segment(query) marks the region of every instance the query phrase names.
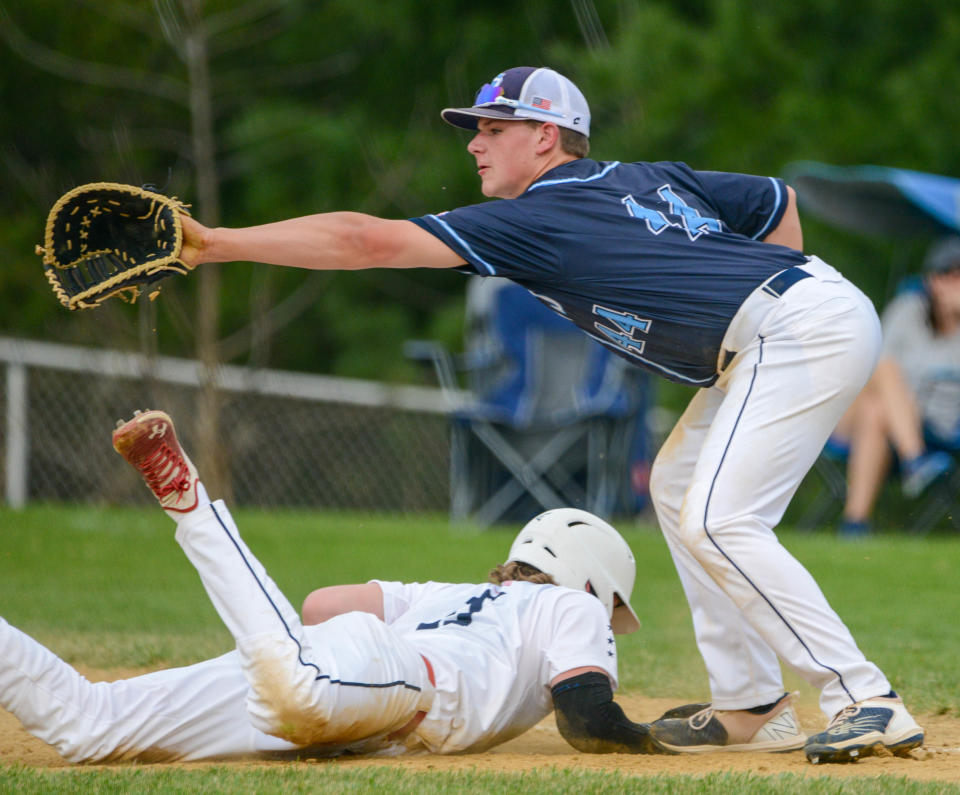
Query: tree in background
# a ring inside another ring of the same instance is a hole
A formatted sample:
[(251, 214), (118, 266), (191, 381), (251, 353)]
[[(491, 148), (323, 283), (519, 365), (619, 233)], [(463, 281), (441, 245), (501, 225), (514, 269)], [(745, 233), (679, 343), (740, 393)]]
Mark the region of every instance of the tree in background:
[[(840, 4), (819, 0), (798, 4), (743, 3), (737, 0), (713, 0), (709, 2), (644, 2), (619, 26), (608, 50), (591, 53), (582, 68), (589, 97), (616, 98), (594, 107), (596, 121), (595, 148), (601, 156), (642, 159), (683, 159), (695, 167), (778, 175), (791, 160), (819, 160), (844, 166), (869, 163), (960, 176), (960, 151), (954, 142), (960, 127), (960, 108), (954, 100), (960, 83), (955, 64), (960, 56), (960, 6), (941, 0), (917, 5), (895, 0), (886, 4), (856, 0)], [(903, 244), (892, 239), (871, 241), (831, 229), (805, 217), (807, 247), (848, 272), (879, 304), (895, 289), (890, 266)], [(919, 267), (925, 241), (907, 245), (915, 267)]]
[[(229, 75), (223, 88), (214, 84), (212, 63), (215, 55), (226, 57), (258, 48), (263, 40), (280, 34), (297, 18), (285, 15), (289, 5), (278, 0), (258, 0), (238, 6), (205, 4), (200, 0), (158, 0), (149, 8), (112, 2), (78, 4), (63, 14), (72, 21), (50, 45), (32, 37), (0, 6), (3, 36), (12, 51), (29, 65), (74, 87), (95, 118), (109, 124), (109, 134), (93, 125), (79, 142), (93, 153), (102, 173), (86, 179), (120, 180), (109, 173), (142, 173), (157, 161), (142, 156), (147, 147), (174, 159), (179, 171), (175, 179), (171, 165), (167, 191), (177, 182), (196, 196), (193, 213), (206, 225), (218, 226), (221, 219), (221, 171), (217, 142), (217, 115), (228, 112), (242, 91), (251, 87), (253, 75)], [(186, 322), (175, 298), (172, 305), (182, 328), (190, 328), (195, 353), (204, 373), (195, 416), (201, 463), (220, 492), (227, 482), (220, 471), (218, 394), (215, 384), (219, 358), (220, 267), (204, 268), (194, 276), (197, 293), (192, 323)], [(156, 321), (155, 305), (146, 301), (139, 303), (140, 346), (148, 354), (156, 351)], [(35, 173), (30, 157), (23, 154), (17, 141), (4, 155), (25, 177)], [(253, 304), (254, 325), (260, 324), (268, 309), (261, 301)], [(34, 8), (35, 18), (49, 19), (49, 11)], [(277, 83), (283, 84), (288, 76), (279, 73)], [(126, 181), (144, 183), (143, 179), (126, 177)], [(57, 40), (69, 39), (69, 48)]]
[[(221, 360), (389, 379), (412, 377), (400, 351), (404, 338), (428, 335), (459, 343), (463, 285), (460, 274), (436, 272), (305, 274), (234, 263), (217, 291), (219, 314), (185, 311), (202, 286), (197, 273), (166, 288), (158, 303), (66, 314), (45, 291), (32, 250), (48, 206), (65, 187), (100, 179), (158, 183), (201, 208), (209, 201), (199, 189), (187, 94), (170, 91), (188, 84), (191, 71), (173, 52), (189, 40), (169, 20), (188, 25), (188, 9), (200, 20), (209, 62), (210, 137), (223, 222), (239, 226), (309, 212), (348, 208), (403, 218), (481, 200), (464, 146), (469, 138), (439, 121), (438, 108), (469, 102), (478, 85), (512, 64), (549, 64), (575, 78), (590, 99), (594, 115), (593, 152), (600, 159), (683, 159), (695, 167), (777, 174), (793, 160), (819, 160), (839, 164), (876, 163), (958, 176), (960, 154), (953, 142), (960, 125), (955, 66), (960, 50), (960, 10), (947, 0), (831, 3), (767, 4), (727, 0), (577, 0), (471, 4), (373, 0), (287, 1), (157, 0), (151, 5), (106, 0), (5, 2), (0, 53), (0, 159), (1, 253), (7, 266), (0, 276), (3, 333), (103, 344), (153, 347), (168, 354), (190, 354), (204, 322), (216, 326)], [(881, 305), (889, 293), (890, 261), (914, 252), (891, 240), (865, 240), (805, 218), (807, 247), (839, 265)], [(110, 64), (99, 84), (43, 69), (23, 53), (23, 38), (72, 63)], [(155, 75), (147, 93), (122, 84), (131, 74)]]
[[(16, 224), (0, 230), (0, 247), (17, 266), (16, 291), (23, 299), (6, 318), (7, 332), (91, 343), (136, 341), (172, 354), (188, 352), (218, 316), (205, 299), (192, 318), (183, 301), (196, 292), (219, 294), (222, 358), (267, 365), (393, 377), (410, 374), (397, 354), (404, 337), (437, 323), (457, 332), (463, 282), (459, 275), (326, 277), (322, 274), (280, 274), (234, 265), (222, 290), (205, 290), (196, 274), (165, 290), (161, 301), (141, 312), (117, 305), (66, 317), (38, 288), (37, 267), (29, 252), (37, 239), (46, 209), (67, 186), (100, 179), (155, 183), (195, 204), (204, 219), (222, 207), (225, 222), (238, 225), (300, 213), (349, 207), (389, 215), (412, 215), (479, 198), (461, 147), (466, 143), (438, 121), (439, 106), (472, 95), (477, 80), (517, 57), (537, 63), (547, 58), (545, 43), (580, 37), (576, 16), (556, 15), (553, 3), (533, 0), (519, 12), (504, 1), (470, 10), (403, 0), (387, 4), (374, 0), (315, 3), (284, 0), (157, 0), (150, 6), (106, 0), (85, 0), (65, 6), (48, 0), (13, 9), (1, 5), (0, 73), (17, 76), (1, 88), (8, 112), (0, 120), (4, 161), (10, 164), (0, 202), (21, 209)], [(1, 281), (0, 302), (12, 293), (10, 281)], [(500, 21), (508, 12), (516, 20), (506, 31)], [(295, 329), (277, 345), (278, 332), (293, 325)], [(582, 15), (590, 13), (588, 0), (576, 0)], [(140, 335), (129, 333), (132, 319), (140, 324)], [(365, 344), (374, 333), (382, 343)]]

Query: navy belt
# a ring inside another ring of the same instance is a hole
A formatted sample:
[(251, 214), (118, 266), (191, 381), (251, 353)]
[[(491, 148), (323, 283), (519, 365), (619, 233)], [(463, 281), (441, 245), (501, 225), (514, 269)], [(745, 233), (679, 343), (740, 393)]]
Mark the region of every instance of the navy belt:
[(795, 284), (799, 281), (808, 278), (813, 275), (797, 266), (783, 270), (761, 286), (763, 291), (777, 298), (781, 297)]
[[(776, 298), (780, 298), (796, 283), (813, 275), (797, 266), (793, 266), (780, 272), (761, 285), (761, 289), (766, 293)], [(719, 369), (720, 373), (724, 372), (738, 352), (724, 350)]]

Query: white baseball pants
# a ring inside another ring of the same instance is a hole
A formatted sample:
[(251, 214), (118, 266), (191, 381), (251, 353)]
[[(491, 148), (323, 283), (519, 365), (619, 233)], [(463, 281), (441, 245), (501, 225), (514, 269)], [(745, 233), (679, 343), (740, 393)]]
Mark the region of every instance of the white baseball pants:
[(870, 300), (831, 267), (814, 257), (802, 268), (812, 274), (778, 296), (759, 288), (746, 300), (729, 327), (722, 348), (736, 354), (715, 385), (697, 392), (658, 454), (651, 477), (652, 500), (691, 609), (697, 643), (709, 675), (712, 703), (717, 709), (744, 709), (776, 701), (784, 691), (778, 657), (821, 691), (820, 706), (829, 717), (852, 702), (887, 693), (891, 686), (880, 670), (867, 660), (806, 569), (780, 544), (773, 530), (843, 412), (868, 380), (880, 348), (880, 325)]
[(303, 628), (295, 611), (242, 540), (223, 502), (197, 508), (178, 522), (177, 539), (197, 569), (210, 598), (235, 639), (236, 650), (213, 660), (109, 683), (92, 683), (43, 646), (0, 618), (0, 706), (15, 714), (29, 732), (55, 747), (70, 762), (134, 759), (145, 761), (190, 760), (322, 746), (340, 747), (366, 741), (374, 748), (421, 710), (429, 710), (434, 692), (422, 657), (376, 616), (358, 612), (344, 614), (319, 625)]

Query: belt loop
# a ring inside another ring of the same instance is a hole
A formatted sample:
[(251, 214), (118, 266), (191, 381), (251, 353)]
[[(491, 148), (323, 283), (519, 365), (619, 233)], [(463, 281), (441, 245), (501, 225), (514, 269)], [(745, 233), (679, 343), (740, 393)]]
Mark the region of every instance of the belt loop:
[(721, 375), (728, 367), (737, 354), (737, 352), (724, 349), (721, 349), (720, 361), (718, 371)]

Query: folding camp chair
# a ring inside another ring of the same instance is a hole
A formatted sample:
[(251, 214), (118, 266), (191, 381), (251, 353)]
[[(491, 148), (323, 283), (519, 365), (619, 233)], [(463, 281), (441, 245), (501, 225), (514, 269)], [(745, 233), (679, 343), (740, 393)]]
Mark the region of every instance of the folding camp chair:
[[(945, 519), (950, 521), (954, 529), (960, 531), (960, 427), (950, 428), (933, 428), (926, 426), (925, 433), (928, 449), (942, 451), (951, 455), (954, 461), (954, 469), (948, 476), (935, 483), (916, 500), (916, 510), (911, 511), (907, 528), (910, 533), (926, 534)], [(927, 400), (947, 401), (954, 405), (960, 401), (960, 372), (949, 370), (932, 373), (928, 383), (921, 388)]]
[[(955, 530), (960, 531), (960, 428), (946, 429), (934, 429), (927, 426), (924, 434), (928, 450), (948, 453), (954, 460), (954, 469), (946, 476), (936, 481), (920, 495), (910, 501), (904, 529), (909, 533), (923, 535), (928, 533), (944, 520), (949, 520)], [(836, 520), (842, 510), (846, 496), (846, 467), (848, 450), (829, 440), (810, 472), (817, 487), (797, 523), (800, 529), (811, 530)], [(952, 371), (933, 372), (928, 382), (920, 387), (920, 398), (960, 402), (960, 373)], [(896, 460), (891, 475), (897, 473)]]
[(647, 496), (634, 489), (651, 457), (646, 421), (650, 392), (647, 377), (565, 320), (548, 309), (523, 288), (505, 280), (476, 277), (469, 289), (465, 354), (457, 358), (436, 342), (410, 341), (406, 347), (407, 356), (432, 363), (441, 386), (450, 401), (451, 455), (451, 518), (457, 520), (470, 519), (480, 525), (527, 520), (540, 511), (555, 507), (580, 507), (601, 516), (638, 512)]
[(798, 529), (806, 531), (816, 530), (825, 525), (835, 522), (843, 508), (846, 496), (846, 473), (847, 451), (829, 440), (807, 476), (805, 483), (813, 483), (813, 493), (797, 522)]
[[(945, 520), (950, 522), (955, 530), (960, 531), (960, 437), (951, 441), (948, 447), (930, 442), (930, 449), (946, 451), (954, 458), (955, 467), (948, 475), (933, 484), (910, 503), (904, 528), (909, 534), (926, 535)], [(826, 449), (818, 459), (812, 470), (813, 480), (817, 481), (816, 490), (797, 522), (798, 529), (813, 530), (834, 522), (841, 513), (846, 495), (846, 458)]]

